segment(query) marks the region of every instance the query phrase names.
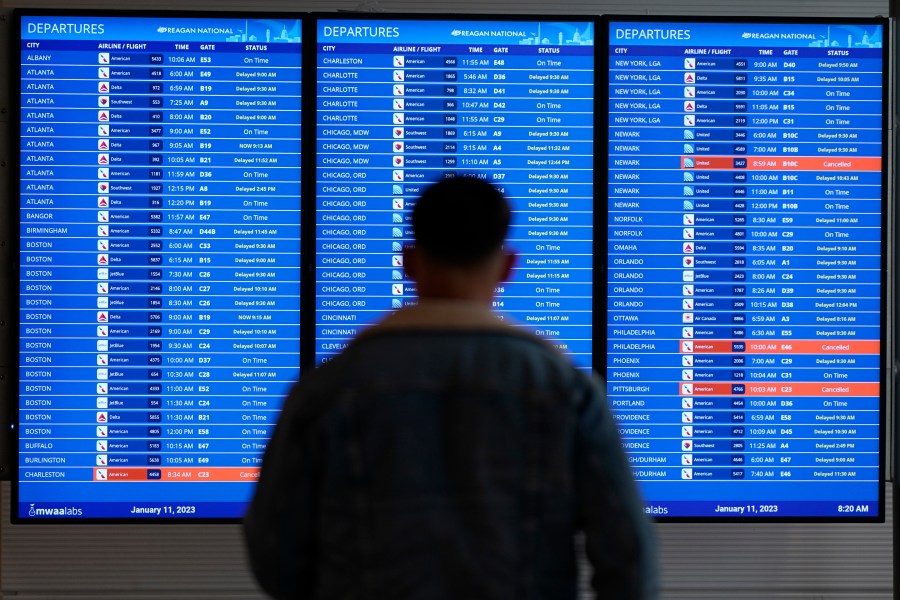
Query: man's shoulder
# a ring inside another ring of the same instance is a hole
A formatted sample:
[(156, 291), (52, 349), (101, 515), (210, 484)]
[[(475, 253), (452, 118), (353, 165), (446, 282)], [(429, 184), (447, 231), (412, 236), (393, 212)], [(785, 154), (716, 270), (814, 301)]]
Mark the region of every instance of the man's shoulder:
[(312, 406), (333, 405), (339, 398), (389, 387), (416, 387), (439, 381), (464, 380), (517, 389), (563, 390), (576, 394), (594, 384), (587, 373), (575, 367), (568, 357), (546, 340), (480, 306), (462, 303), (431, 302), (398, 311), (363, 332), (344, 347), (340, 353), (303, 375), (292, 393), (292, 397)]
[(390, 349), (391, 353), (414, 353), (429, 351), (437, 353), (465, 351), (478, 349), (483, 352), (495, 351), (505, 353), (510, 359), (516, 356), (530, 356), (562, 365), (570, 364), (567, 357), (546, 340), (524, 329), (506, 324), (494, 327), (476, 327), (462, 328), (437, 324), (429, 327), (398, 328), (374, 328), (352, 342), (333, 363), (348, 364), (366, 354)]
[[(385, 329), (355, 339), (337, 356), (303, 375), (293, 389), (284, 406), (286, 417), (304, 429), (324, 427), (340, 414), (338, 406), (345, 403), (349, 407), (365, 406), (374, 398), (403, 398), (439, 389), (512, 398), (541, 397), (540, 401), (579, 412), (587, 400), (604, 396), (603, 387), (546, 341), (518, 328), (457, 330), (439, 328)], [(379, 403), (379, 410), (390, 410), (387, 405)]]
[(397, 382), (405, 378), (413, 379), (418, 376), (440, 378), (460, 371), (498, 381), (514, 382), (519, 381), (559, 386), (578, 386), (591, 383), (588, 374), (574, 366), (570, 358), (546, 340), (520, 327), (505, 324), (499, 327), (483, 327), (461, 328), (440, 326), (408, 328), (377, 328), (356, 339), (338, 356), (320, 369), (322, 379), (330, 383), (335, 381), (350, 385), (355, 381), (386, 380)]
[(360, 334), (351, 347), (370, 338), (386, 343), (395, 341), (401, 343), (412, 339), (437, 342), (451, 340), (461, 344), (468, 341), (529, 348), (533, 350), (560, 354), (550, 343), (526, 329), (512, 319), (492, 311), (483, 304), (461, 301), (429, 300), (397, 311)]

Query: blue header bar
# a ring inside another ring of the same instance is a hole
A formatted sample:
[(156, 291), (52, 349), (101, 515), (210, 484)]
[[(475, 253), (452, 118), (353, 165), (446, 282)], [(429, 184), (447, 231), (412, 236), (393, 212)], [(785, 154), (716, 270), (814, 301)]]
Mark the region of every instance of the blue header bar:
[(718, 46), (739, 47), (794, 47), (860, 49), (881, 48), (883, 44), (882, 26), (876, 23), (864, 24), (805, 24), (694, 22), (621, 22), (611, 21), (609, 25), (609, 45), (634, 45), (690, 47), (697, 44), (706, 47)]
[(65, 16), (38, 16), (28, 15), (22, 17), (21, 35), (23, 40), (94, 40), (107, 42), (114, 40), (139, 40), (143, 42), (172, 41), (295, 43), (301, 43), (301, 21), (297, 19), (236, 19), (214, 18), (181, 18), (145, 16), (139, 17), (97, 17), (77, 15)]
[(528, 21), (514, 22), (449, 20), (445, 21), (425, 20), (363, 20), (319, 20), (317, 28), (319, 43), (373, 42), (447, 44), (483, 44), (573, 46), (593, 46), (595, 34), (593, 20), (566, 22), (544, 22)]

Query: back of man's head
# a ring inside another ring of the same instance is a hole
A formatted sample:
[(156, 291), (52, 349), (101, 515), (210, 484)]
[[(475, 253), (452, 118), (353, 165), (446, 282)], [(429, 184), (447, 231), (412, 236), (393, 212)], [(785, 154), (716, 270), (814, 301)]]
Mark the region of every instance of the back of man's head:
[(412, 224), (416, 248), (430, 259), (453, 265), (470, 266), (485, 260), (501, 249), (508, 230), (511, 216), (510, 207), (501, 193), (491, 184), (472, 176), (461, 176), (443, 180), (427, 188), (418, 201), (412, 213)]

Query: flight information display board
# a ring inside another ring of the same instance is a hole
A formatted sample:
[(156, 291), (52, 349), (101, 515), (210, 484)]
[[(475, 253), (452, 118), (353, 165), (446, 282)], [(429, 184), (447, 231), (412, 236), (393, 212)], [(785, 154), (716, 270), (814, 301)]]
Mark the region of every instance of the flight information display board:
[(497, 290), (495, 309), (549, 340), (582, 367), (591, 367), (592, 339), (594, 24), (593, 20), (547, 21), (394, 19), (319, 19), (316, 29), (316, 305), (315, 309), (316, 363), (327, 361), (347, 345), (348, 339), (389, 312), (415, 301), (415, 287), (404, 276), (401, 249), (411, 238), (410, 218), (413, 201), (429, 183), (460, 174), (478, 175), (495, 184), (509, 197), (514, 213), (508, 246), (521, 254), (513, 278)]
[(883, 453), (885, 252), (885, 22), (684, 22), (630, 18), (608, 19), (608, 257), (607, 364), (609, 397), (651, 514), (662, 517), (709, 518), (882, 518)]
[(242, 18), (44, 13), (20, 15), (20, 227), (18, 468), (13, 519), (104, 518), (239, 518), (244, 511), (283, 397), (299, 373), (301, 22), (295, 18)]

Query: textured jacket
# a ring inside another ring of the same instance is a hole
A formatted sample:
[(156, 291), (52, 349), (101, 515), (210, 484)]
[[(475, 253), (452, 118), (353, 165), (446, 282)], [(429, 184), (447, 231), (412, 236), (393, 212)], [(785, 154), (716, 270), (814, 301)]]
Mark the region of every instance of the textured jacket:
[(654, 598), (657, 580), (654, 541), (602, 388), (542, 340), (500, 321), (486, 309), (459, 302), (427, 302), (399, 311), (355, 340), (341, 355), (301, 378), (290, 394), (265, 455), (261, 476), (244, 525), (251, 566), (262, 587), (275, 598), (405, 600), (575, 599), (577, 586), (575, 532), (584, 531), (587, 555), (594, 569), (592, 584), (600, 599)]

